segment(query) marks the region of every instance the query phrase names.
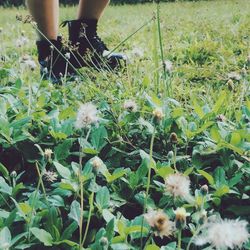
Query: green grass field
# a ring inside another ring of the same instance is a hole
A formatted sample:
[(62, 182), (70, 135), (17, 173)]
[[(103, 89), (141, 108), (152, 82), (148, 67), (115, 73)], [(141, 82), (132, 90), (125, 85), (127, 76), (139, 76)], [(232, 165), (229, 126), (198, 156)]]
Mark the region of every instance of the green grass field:
[[(237, 249), (250, 249), (248, 229), (250, 216), (249, 194), (250, 188), (250, 87), (250, 7), (249, 0), (220, 0), (216, 1), (182, 2), (160, 4), (160, 19), (157, 19), (157, 4), (127, 6), (109, 6), (99, 24), (99, 33), (111, 50), (120, 44), (117, 50), (126, 53), (130, 62), (123, 71), (118, 73), (98, 72), (87, 68), (81, 69), (77, 78), (73, 82), (63, 78), (61, 85), (54, 85), (48, 81), (43, 81), (40, 76), (35, 45), (36, 33), (31, 24), (25, 24), (16, 20), (16, 14), (27, 15), (26, 9), (0, 9), (0, 249), (71, 249), (156, 250)], [(81, 129), (74, 127), (82, 105), (90, 101), (98, 110), (99, 123)], [(76, 7), (62, 7), (60, 20), (74, 19)], [(67, 28), (60, 28), (60, 32), (67, 40)], [(163, 60), (168, 67), (165, 75), (163, 68)], [(132, 102), (132, 109), (126, 106)]]

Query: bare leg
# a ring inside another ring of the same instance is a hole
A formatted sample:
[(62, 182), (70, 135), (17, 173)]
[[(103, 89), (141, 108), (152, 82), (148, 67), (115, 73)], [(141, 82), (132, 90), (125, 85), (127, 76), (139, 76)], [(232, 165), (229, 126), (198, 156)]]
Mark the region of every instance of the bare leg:
[[(53, 40), (57, 40), (59, 21), (59, 0), (26, 0), (27, 5), (30, 12), (38, 26), (39, 29), (48, 39)], [(44, 40), (44, 39), (40, 34), (39, 36), (39, 40)]]
[(110, 0), (80, 0), (79, 3), (79, 5), (77, 19), (94, 19), (99, 20), (106, 6), (108, 5), (109, 1)]

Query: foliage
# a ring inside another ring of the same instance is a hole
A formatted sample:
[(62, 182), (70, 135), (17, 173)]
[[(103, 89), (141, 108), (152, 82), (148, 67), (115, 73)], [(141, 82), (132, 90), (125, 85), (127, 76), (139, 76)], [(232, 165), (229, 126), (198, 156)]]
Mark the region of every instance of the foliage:
[[(250, 120), (249, 78), (249, 6), (245, 0), (239, 0), (243, 8), (238, 10), (236, 2), (220, 1), (215, 3), (171, 4), (171, 14), (169, 4), (161, 4), (162, 18), (161, 22), (164, 59), (168, 60), (164, 69), (161, 65), (158, 24), (152, 17), (152, 6), (112, 7), (104, 18), (100, 31), (113, 47), (139, 27), (138, 23), (153, 20), (119, 47), (130, 55), (131, 62), (125, 71), (115, 74), (83, 69), (78, 78), (71, 82), (64, 79), (60, 87), (48, 81), (41, 81), (38, 70), (23, 63), (23, 57), (29, 55), (32, 60), (36, 53), (30, 40), (34, 35), (30, 24), (17, 23), (13, 20), (9, 25), (6, 21), (8, 16), (13, 16), (16, 10), (4, 10), (0, 18), (3, 28), (1, 32), (0, 109), (0, 249), (79, 249), (80, 244), (89, 249), (138, 249), (145, 244), (145, 249), (187, 249), (189, 242), (192, 249), (203, 249), (194, 246), (192, 237), (201, 232), (201, 226), (209, 219), (214, 218), (249, 220), (249, 184)], [(143, 215), (152, 210), (161, 210), (177, 227), (170, 237), (157, 237)], [(79, 105), (90, 101), (98, 107), (100, 119), (98, 123), (83, 129), (75, 129), (75, 123)], [(166, 186), (166, 180), (176, 172), (191, 182), (189, 197), (174, 197), (170, 188)], [(174, 212), (182, 207), (189, 213), (184, 224), (179, 225)], [(135, 109), (128, 109), (124, 103), (133, 98)], [(70, 16), (74, 9), (63, 9), (63, 18)], [(244, 244), (244, 249), (250, 249), (249, 242)], [(121, 21), (120, 13), (128, 13)], [(141, 11), (144, 16), (135, 16)], [(168, 86), (170, 94), (165, 93)], [(127, 27), (123, 34), (119, 32)], [(213, 249), (208, 244), (206, 249)]]

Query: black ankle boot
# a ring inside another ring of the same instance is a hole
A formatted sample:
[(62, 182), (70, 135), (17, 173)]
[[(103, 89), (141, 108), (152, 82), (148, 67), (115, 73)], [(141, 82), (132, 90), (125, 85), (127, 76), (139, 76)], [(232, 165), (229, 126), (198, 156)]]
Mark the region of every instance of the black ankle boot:
[(59, 83), (61, 79), (65, 74), (69, 75), (71, 72), (71, 67), (69, 67), (69, 64), (66, 68), (68, 57), (66, 60), (67, 55), (69, 55), (65, 49), (63, 49), (61, 38), (59, 36), (57, 40), (52, 40), (48, 41), (46, 40), (38, 41), (36, 42), (38, 53), (38, 59), (40, 66), (40, 72), (43, 79), (50, 80), (54, 83)]
[(72, 46), (76, 48), (71, 58), (74, 67), (79, 68), (89, 66), (99, 70), (103, 69), (107, 70), (111, 70), (116, 69), (121, 67), (122, 63), (126, 61), (126, 57), (119, 53), (110, 53), (107, 47), (97, 34), (97, 20), (91, 19), (83, 19), (79, 20), (66, 21), (62, 23), (62, 27), (68, 24), (69, 34), (69, 39)]

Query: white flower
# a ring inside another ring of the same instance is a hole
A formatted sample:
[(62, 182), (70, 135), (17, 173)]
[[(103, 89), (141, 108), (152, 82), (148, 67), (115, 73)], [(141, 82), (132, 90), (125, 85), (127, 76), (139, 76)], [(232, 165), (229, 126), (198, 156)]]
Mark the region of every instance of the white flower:
[(226, 219), (224, 220), (220, 219), (220, 220), (214, 222), (210, 222), (206, 224), (204, 232), (200, 236), (196, 237), (195, 242), (196, 245), (203, 245), (207, 243), (211, 244), (211, 245), (217, 249), (230, 249), (241, 248), (243, 244), (244, 243), (248, 241), (250, 235), (249, 234), (247, 230), (247, 221), (241, 220), (230, 220)]
[(140, 48), (137, 47), (135, 48), (131, 51), (131, 54), (133, 57), (140, 58), (144, 56), (144, 51)]
[(164, 236), (168, 237), (169, 236), (173, 233), (174, 223), (171, 221), (169, 219), (167, 215), (161, 211), (157, 211), (153, 210), (145, 214), (144, 213), (144, 218), (145, 218), (147, 222), (151, 227), (154, 231), (155, 235), (159, 236), (162, 238)]
[(167, 72), (170, 73), (172, 72), (173, 68), (173, 63), (171, 61), (167, 60), (164, 61), (164, 66)]
[(43, 177), (45, 181), (49, 182), (53, 182), (57, 180), (58, 175), (54, 172), (45, 170), (43, 174)]
[(103, 161), (98, 157), (94, 157), (91, 161), (91, 163), (93, 167), (93, 169), (96, 171), (94, 172), (99, 172), (100, 171), (102, 166), (103, 166)]
[(228, 78), (233, 80), (240, 81), (241, 79), (240, 73), (239, 75), (237, 72), (231, 72), (229, 73), (228, 74)]
[(24, 36), (21, 36), (20, 38), (16, 40), (16, 44), (15, 42), (16, 47), (22, 47), (27, 44), (28, 44), (29, 40), (29, 39)]
[(70, 53), (66, 53), (65, 56), (65, 58), (69, 60), (70, 58)]
[(130, 111), (135, 112), (137, 109), (137, 105), (135, 101), (131, 100), (126, 100), (124, 103), (123, 107), (125, 108), (123, 109), (126, 109)]
[(24, 69), (29, 69), (33, 71), (37, 66), (36, 63), (30, 56), (26, 55), (22, 57), (20, 61), (20, 62)]
[(175, 173), (177, 174), (172, 174), (167, 177), (165, 181), (166, 189), (169, 193), (175, 197), (179, 197), (184, 199), (188, 199), (186, 198), (190, 197), (190, 181), (188, 177), (183, 175), (179, 173)]
[(75, 123), (76, 128), (80, 129), (92, 124), (97, 123), (99, 119), (97, 115), (98, 113), (98, 111), (95, 105), (93, 105), (90, 101), (89, 103), (83, 104), (80, 107), (77, 115), (76, 124)]
[(153, 110), (153, 116), (158, 120), (162, 120), (164, 117), (165, 116), (162, 109), (160, 108), (155, 108), (157, 109)]
[(44, 157), (48, 160), (50, 161), (51, 159), (51, 155), (52, 157), (53, 151), (50, 149), (45, 149), (44, 153)]

